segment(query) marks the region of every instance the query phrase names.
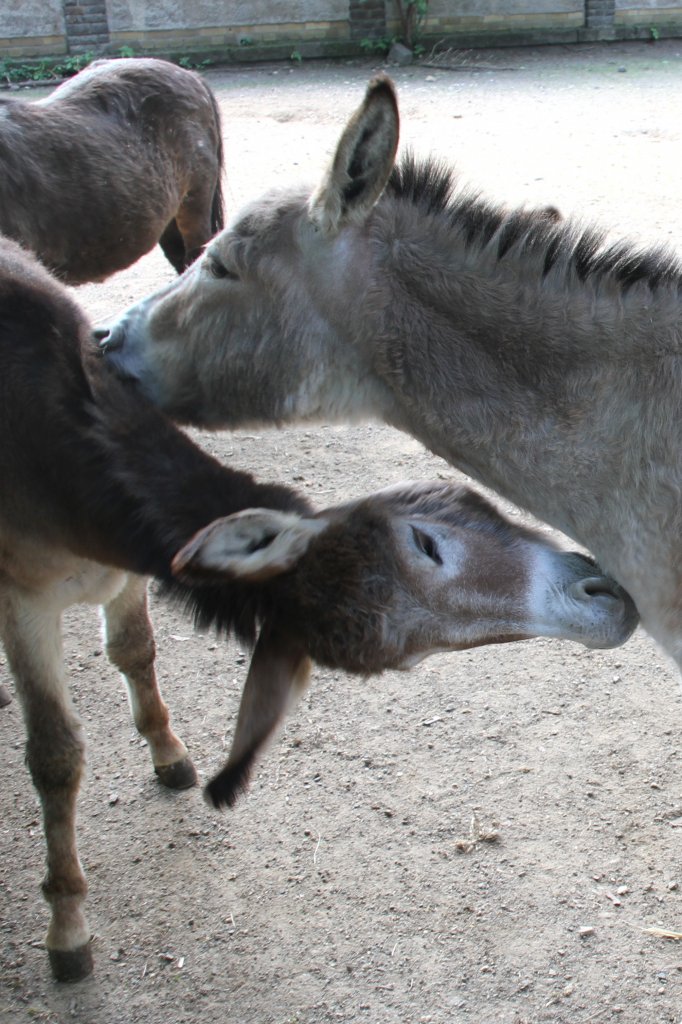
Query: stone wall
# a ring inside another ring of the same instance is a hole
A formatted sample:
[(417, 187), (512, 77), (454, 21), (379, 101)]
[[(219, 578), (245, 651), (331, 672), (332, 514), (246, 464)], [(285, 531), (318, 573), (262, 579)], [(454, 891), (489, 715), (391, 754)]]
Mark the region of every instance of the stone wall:
[(348, 42), (350, 37), (349, 26), (349, 0), (247, 0), (106, 0), (108, 13), (111, 43), (114, 47), (127, 46), (139, 49), (172, 51), (184, 48), (189, 51), (205, 49), (242, 50), (245, 57), (264, 47), (284, 46), (287, 57), (292, 50), (316, 44)]
[(626, 29), (627, 26), (648, 26), (655, 31), (656, 26), (670, 24), (682, 24), (682, 5), (679, 0), (614, 0), (614, 22), (617, 28)]
[(425, 28), (429, 36), (447, 36), (454, 33), (519, 32), (525, 29), (535, 31), (560, 28), (574, 30), (582, 26), (585, 18), (585, 0), (458, 0), (456, 6), (449, 0), (430, 0), (428, 17)]
[(63, 5), (63, 0), (0, 0), (0, 58), (20, 58), (26, 56), (61, 55), (67, 52), (66, 32)]
[[(395, 0), (256, 0), (0, 0), (0, 59), (91, 53), (119, 54), (122, 49), (174, 57), (206, 57), (226, 63), (273, 59), (352, 56), (362, 52), (368, 42), (388, 39), (399, 34), (400, 24)], [(682, 0), (456, 0), (430, 0), (428, 16), (420, 31), (423, 46), (465, 47), (664, 36), (682, 36)]]

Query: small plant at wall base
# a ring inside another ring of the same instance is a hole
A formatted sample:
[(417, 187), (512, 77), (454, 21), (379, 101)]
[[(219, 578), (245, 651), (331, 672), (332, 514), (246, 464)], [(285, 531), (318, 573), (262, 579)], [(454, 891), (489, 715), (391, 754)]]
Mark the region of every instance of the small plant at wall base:
[(59, 61), (41, 60), (34, 63), (15, 63), (6, 59), (0, 60), (0, 80), (10, 84), (25, 82), (37, 82), (72, 77), (94, 60), (94, 53), (85, 53), (85, 54), (67, 57)]
[(210, 66), (212, 62), (210, 59), (206, 59), (198, 61), (188, 56), (181, 56), (175, 61), (179, 66), (186, 70), (193, 70), (200, 71)]
[[(0, 87), (17, 85), (21, 83), (55, 82), (75, 75), (95, 60), (97, 55), (91, 52), (79, 55), (69, 56), (59, 60), (44, 59), (33, 62), (15, 62), (5, 58), (0, 58)], [(211, 65), (213, 61), (209, 59), (199, 60), (183, 55), (174, 61), (182, 68), (196, 70), (200, 72)], [(134, 57), (138, 55), (130, 46), (119, 47), (117, 57)]]
[(374, 38), (364, 37), (360, 42), (361, 49), (369, 54), (379, 53), (385, 55), (389, 52), (393, 43), (397, 41), (397, 37), (390, 38), (385, 36), (378, 38)]

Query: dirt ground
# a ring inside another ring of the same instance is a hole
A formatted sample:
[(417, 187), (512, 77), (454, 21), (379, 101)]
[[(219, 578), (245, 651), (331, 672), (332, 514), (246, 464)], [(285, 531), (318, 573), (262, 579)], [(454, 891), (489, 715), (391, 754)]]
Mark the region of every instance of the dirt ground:
[[(623, 649), (601, 653), (546, 640), (431, 659), (409, 674), (388, 674), (369, 683), (317, 669), (311, 688), (259, 768), (249, 796), (230, 814), (209, 810), (199, 789), (175, 794), (160, 790), (131, 722), (121, 683), (103, 656), (96, 611), (82, 608), (65, 619), (66, 659), (89, 742), (88, 770), (80, 801), (79, 849), (90, 884), (88, 908), (96, 959), (95, 975), (76, 986), (57, 986), (50, 980), (43, 940), (48, 915), (39, 891), (44, 854), (37, 802), (23, 760), (23, 729), (16, 700), (0, 713), (3, 758), (0, 831), (0, 1019), (3, 1024), (181, 1024), (427, 1024), (584, 1024), (610, 1021), (645, 1024), (682, 1021), (682, 946), (650, 930), (682, 931), (682, 704), (678, 673), (640, 630)], [(400, 90), (404, 145), (444, 155), (485, 192), (508, 201), (549, 202), (627, 235), (678, 243), (682, 236), (682, 40), (662, 43), (449, 54), (447, 59), (392, 71)], [(227, 155), (227, 199), (231, 212), (270, 184), (316, 179), (375, 65), (357, 61), (215, 70), (206, 75), (222, 104)], [(215, 454), (260, 476), (295, 484), (322, 505), (407, 478), (456, 477), (455, 471), (405, 436), (376, 425), (198, 436)], [(225, 757), (247, 664), (247, 653), (192, 629), (154, 600), (160, 676), (174, 720), (205, 780)], [(83, 287), (76, 294), (95, 318), (104, 318), (173, 276), (158, 251), (103, 285)]]

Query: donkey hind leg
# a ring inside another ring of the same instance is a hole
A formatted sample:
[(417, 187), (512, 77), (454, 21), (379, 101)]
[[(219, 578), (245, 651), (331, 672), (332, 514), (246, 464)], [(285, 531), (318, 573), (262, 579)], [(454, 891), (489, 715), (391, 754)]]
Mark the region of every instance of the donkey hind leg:
[(165, 256), (179, 275), (198, 258), (213, 233), (211, 220), (213, 197), (212, 191), (207, 188), (206, 181), (200, 180), (183, 198), (173, 219), (168, 223), (159, 239), (159, 244)]
[(84, 744), (80, 722), (71, 704), (63, 668), (59, 614), (29, 606), (23, 600), (20, 606), (4, 603), (0, 629), (25, 719), (27, 734), (26, 756), (29, 769), (41, 802), (47, 853), (47, 869), (42, 891), (52, 911), (46, 942), (53, 975), (57, 981), (76, 981), (88, 975), (93, 967), (89, 930), (83, 908), (88, 886), (78, 858), (76, 839), (76, 803), (84, 762)]
[(180, 274), (186, 269), (190, 262), (188, 258), (183, 237), (179, 229), (175, 217), (167, 225), (159, 239), (159, 244), (166, 258), (170, 263), (176, 272)]
[(213, 208), (217, 185), (212, 189), (209, 184), (211, 175), (206, 172), (195, 175), (190, 187), (182, 199), (174, 217), (166, 226), (159, 240), (159, 244), (164, 254), (178, 274), (183, 273), (199, 256), (214, 233), (213, 226)]
[(122, 590), (103, 607), (107, 653), (111, 661), (122, 673), (127, 686), (132, 715), (138, 731), (148, 742), (155, 771), (161, 783), (169, 788), (182, 789), (197, 784), (197, 776), (185, 746), (171, 729), (168, 709), (161, 696), (154, 667), (155, 645), (147, 604), (147, 579), (130, 574)]
[(193, 185), (183, 198), (175, 216), (175, 224), (183, 245), (185, 254), (185, 267), (189, 266), (200, 256), (203, 249), (213, 235), (212, 220), (213, 188), (208, 186), (209, 177), (200, 179), (195, 177)]

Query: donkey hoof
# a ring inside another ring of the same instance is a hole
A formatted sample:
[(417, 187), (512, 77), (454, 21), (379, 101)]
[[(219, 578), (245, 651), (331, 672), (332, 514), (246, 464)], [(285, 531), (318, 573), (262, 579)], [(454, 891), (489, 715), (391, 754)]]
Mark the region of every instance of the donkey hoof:
[(155, 772), (161, 784), (172, 789), (185, 789), (195, 786), (198, 782), (198, 777), (192, 761), (188, 756), (181, 760), (172, 764), (160, 766), (155, 766)]
[(12, 699), (10, 693), (6, 686), (4, 686), (0, 682), (0, 708), (4, 708), (6, 704), (12, 704)]
[(73, 950), (48, 950), (49, 959), (53, 978), (58, 982), (74, 982), (79, 981), (91, 974), (94, 967), (91, 945), (90, 941)]

